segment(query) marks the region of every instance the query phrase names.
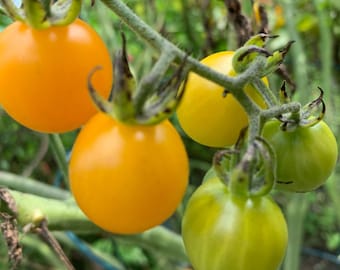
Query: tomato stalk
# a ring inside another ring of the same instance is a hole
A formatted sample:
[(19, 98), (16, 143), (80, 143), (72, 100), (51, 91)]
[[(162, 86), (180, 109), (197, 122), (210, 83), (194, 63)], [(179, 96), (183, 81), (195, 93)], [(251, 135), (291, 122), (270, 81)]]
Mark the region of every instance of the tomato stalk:
[[(62, 231), (69, 230), (79, 234), (92, 234), (97, 233), (105, 235), (107, 233), (96, 226), (90, 221), (86, 217), (73, 201), (69, 200), (60, 201), (60, 200), (49, 199), (34, 195), (11, 190), (9, 192), (16, 202), (18, 224), (23, 227), (28, 224), (31, 224), (37, 216), (38, 212), (42, 213), (42, 216), (48, 220), (49, 230), (54, 231)], [(157, 250), (172, 260), (186, 261), (187, 259), (181, 237), (177, 234), (165, 228), (159, 226), (137, 235), (112, 235), (113, 238), (126, 243), (138, 244), (149, 250)]]
[(187, 74), (187, 69), (185, 68), (186, 58), (184, 60), (171, 77), (165, 80), (163, 78), (176, 56), (167, 51), (164, 51), (150, 72), (137, 84), (130, 70), (127, 57), (125, 37), (122, 33), (123, 41), (123, 48), (116, 53), (115, 64), (115, 81), (112, 90), (111, 96), (108, 101), (100, 95), (93, 86), (91, 81), (94, 74), (100, 67), (95, 68), (88, 74), (88, 89), (91, 97), (99, 110), (126, 124), (135, 125), (154, 125), (168, 118), (175, 110), (181, 99), (183, 92), (178, 90), (180, 85)]
[(43, 197), (56, 199), (59, 200), (64, 200), (70, 198), (71, 194), (67, 191), (41, 182), (33, 179), (6, 172), (0, 171), (0, 185), (19, 191), (34, 194)]

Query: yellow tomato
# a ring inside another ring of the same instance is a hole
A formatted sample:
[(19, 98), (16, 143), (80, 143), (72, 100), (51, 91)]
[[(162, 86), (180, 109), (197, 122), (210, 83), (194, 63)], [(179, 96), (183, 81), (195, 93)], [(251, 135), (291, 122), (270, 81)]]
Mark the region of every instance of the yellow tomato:
[[(177, 111), (177, 116), (180, 124), (187, 135), (197, 142), (204, 145), (214, 147), (223, 147), (233, 145), (237, 140), (241, 130), (248, 125), (248, 116), (243, 108), (233, 95), (229, 93), (225, 98), (222, 95), (224, 88), (194, 73), (190, 73), (188, 79), (185, 89), (184, 95)], [(232, 57), (235, 52), (229, 51), (222, 51), (208, 56), (200, 62), (215, 70), (233, 77), (235, 73), (232, 68)], [(245, 91), (256, 102), (263, 107), (265, 106), (263, 100), (254, 88), (247, 84)], [(263, 80), (267, 83), (266, 79)]]

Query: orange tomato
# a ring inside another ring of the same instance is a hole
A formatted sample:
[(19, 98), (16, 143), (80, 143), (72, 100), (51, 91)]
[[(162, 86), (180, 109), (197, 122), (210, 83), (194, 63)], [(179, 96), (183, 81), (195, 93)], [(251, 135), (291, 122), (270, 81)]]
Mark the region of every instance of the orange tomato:
[(77, 138), (73, 148), (69, 166), (70, 183), (71, 189), (76, 201), (85, 214), (96, 224), (106, 230), (114, 233), (127, 234), (141, 232), (165, 221), (175, 210), (181, 201), (187, 186), (189, 170), (188, 159), (185, 148), (179, 135), (168, 120), (154, 126), (131, 126), (120, 123), (104, 113), (97, 113), (84, 127)]
[(93, 75), (93, 85), (103, 97), (108, 97), (111, 90), (113, 75), (111, 57), (104, 43), (96, 32), (86, 23), (78, 19), (68, 26), (56, 26), (43, 30), (36, 30), (21, 22), (15, 22), (8, 26), (0, 35), (0, 103), (10, 116), (23, 125), (31, 129), (43, 132), (65, 132), (78, 128), (88, 120), (97, 111), (89, 96), (87, 88), (87, 76), (94, 67), (99, 65), (104, 68)]

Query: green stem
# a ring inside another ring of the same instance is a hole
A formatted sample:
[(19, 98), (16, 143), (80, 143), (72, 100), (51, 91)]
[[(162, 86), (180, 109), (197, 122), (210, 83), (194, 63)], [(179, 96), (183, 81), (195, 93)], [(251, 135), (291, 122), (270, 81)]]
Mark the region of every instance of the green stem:
[(50, 199), (26, 193), (10, 190), (10, 193), (13, 197), (15, 199), (18, 212), (17, 218), (19, 225), (24, 226), (31, 223), (35, 223), (37, 216), (43, 216), (47, 218), (48, 224), (50, 230), (71, 230), (77, 233), (95, 233), (101, 232), (99, 228), (89, 221), (79, 208), (78, 208), (73, 200), (60, 200)]
[(285, 13), (285, 19), (288, 30), (292, 40), (296, 41), (293, 47), (292, 45), (291, 51), (292, 55), (290, 55), (293, 62), (292, 67), (293, 67), (294, 77), (297, 81), (296, 84), (298, 89), (303, 90), (296, 93), (303, 98), (307, 98), (300, 94), (309, 93), (305, 90), (309, 88), (308, 87), (307, 80), (308, 76), (306, 67), (308, 66), (307, 63), (305, 51), (304, 46), (305, 46), (303, 41), (296, 29), (296, 20), (297, 16), (293, 13), (298, 10), (295, 6), (297, 2), (294, 0), (283, 0), (282, 2)]
[[(260, 75), (266, 64), (266, 57), (260, 57), (244, 72), (234, 77), (231, 77), (216, 71), (201, 63), (197, 60), (189, 56), (186, 61), (191, 70), (199, 75), (220, 85), (232, 93), (245, 109), (248, 115), (253, 115), (251, 114), (260, 115), (260, 109), (242, 90), (247, 83)], [(162, 36), (143, 21), (125, 4), (118, 0), (102, 0), (103, 3), (114, 12), (138, 35), (144, 39), (160, 52), (171, 52), (176, 58), (178, 62), (183, 61), (186, 56), (186, 53)], [(259, 124), (256, 124), (254, 130), (254, 135), (259, 133)], [(270, 93), (266, 96), (269, 96), (269, 104), (273, 103)], [(255, 120), (259, 122), (259, 119)], [(260, 89), (265, 91), (263, 88)]]
[[(330, 12), (321, 4), (325, 2), (315, 0), (313, 1), (317, 11), (320, 37), (319, 51), (321, 58), (321, 75), (322, 85), (326, 95), (330, 97), (333, 95), (337, 95), (337, 89), (332, 89), (333, 68), (332, 68), (334, 64), (332, 55), (333, 49), (333, 44), (331, 28), (331, 23), (330, 18), (328, 14)], [(327, 191), (333, 203), (335, 209), (337, 209), (336, 214), (339, 227), (340, 225), (340, 209), (336, 206), (340, 205), (340, 199), (338, 195), (340, 191), (340, 185), (338, 179), (339, 179), (339, 175), (336, 171), (327, 181), (326, 185)], [(331, 114), (328, 118), (331, 124), (335, 119), (333, 115)]]
[(303, 226), (305, 217), (308, 207), (308, 202), (306, 194), (293, 194), (288, 204), (286, 211), (286, 216), (288, 225), (289, 239), (288, 246), (286, 254), (286, 258), (284, 262), (284, 266), (283, 270), (300, 270), (300, 257), (303, 238), (303, 234), (304, 230)]
[[(49, 231), (60, 231), (69, 230), (79, 234), (106, 234), (106, 233), (90, 221), (87, 218), (74, 202), (70, 200), (64, 201), (49, 199), (16, 191), (10, 190), (10, 193), (16, 201), (17, 211), (17, 220), (19, 225), (23, 227), (24, 226), (35, 222), (38, 214), (47, 218)], [(182, 240), (180, 236), (162, 227), (155, 227), (143, 233), (134, 235), (112, 235), (115, 239), (130, 243), (137, 244), (151, 250), (155, 250), (176, 261), (187, 261)]]
[(65, 185), (69, 188), (68, 168), (68, 162), (66, 158), (66, 152), (60, 137), (58, 134), (50, 134), (50, 145), (53, 152), (54, 157), (63, 176), (64, 181)]
[(0, 185), (19, 191), (33, 194), (44, 197), (62, 200), (70, 198), (71, 194), (67, 191), (49, 185), (30, 178), (21, 176), (14, 174), (6, 172), (0, 171)]
[(162, 254), (166, 254), (167, 257), (175, 261), (180, 261), (185, 262), (188, 260), (185, 251), (182, 239), (179, 235), (175, 233), (170, 231), (163, 227), (159, 226), (140, 234), (132, 236), (115, 235), (115, 239), (126, 242), (126, 243), (135, 244), (155, 252), (161, 252)]
[(139, 85), (138, 90), (134, 99), (135, 101), (135, 107), (137, 112), (140, 112), (147, 99), (152, 93), (150, 93), (150, 89), (154, 89), (157, 90), (157, 85), (159, 85), (162, 80), (164, 75), (171, 64), (175, 58), (175, 55), (169, 50), (163, 50), (155, 65), (153, 67), (148, 76), (145, 76)]
[(256, 137), (260, 135), (261, 129), (261, 118), (259, 114), (250, 114), (249, 117), (248, 135), (248, 142), (251, 143)]
[(323, 6), (326, 2), (318, 0), (313, 0), (315, 6), (317, 11), (319, 30), (320, 36), (319, 51), (321, 58), (321, 76), (323, 88), (330, 94), (333, 70), (333, 58), (332, 54), (333, 50), (332, 34), (331, 29), (331, 18), (329, 15), (329, 11)]
[[(119, 0), (101, 0), (106, 6), (114, 12), (139, 36), (148, 42), (152, 46), (160, 52), (169, 50), (177, 57), (179, 62), (184, 60), (187, 54), (165, 38), (161, 36), (161, 35), (142, 20), (124, 3)], [(192, 57), (187, 57), (187, 62), (190, 66), (194, 72), (227, 88), (233, 91), (236, 78), (230, 77), (223, 74), (212, 69), (201, 63), (196, 59)]]
[(290, 102), (292, 103), (283, 104), (279, 106), (275, 106), (268, 109), (262, 111), (261, 113), (261, 117), (265, 118), (263, 119), (268, 119), (273, 118), (281, 114), (289, 113), (290, 112), (295, 113), (299, 112), (301, 108), (301, 104), (298, 102)]
[(252, 81), (253, 86), (256, 88), (264, 99), (268, 107), (276, 106), (280, 104), (279, 103), (278, 99), (273, 93), (264, 83), (261, 79), (257, 78), (254, 78), (256, 79)]
[(340, 175), (338, 172), (334, 172), (327, 181), (326, 185), (327, 191), (331, 199), (334, 206), (335, 214), (336, 212), (337, 222), (337, 223), (340, 228), (340, 208), (338, 207), (340, 204), (340, 196), (339, 198), (340, 190), (340, 181), (338, 181)]

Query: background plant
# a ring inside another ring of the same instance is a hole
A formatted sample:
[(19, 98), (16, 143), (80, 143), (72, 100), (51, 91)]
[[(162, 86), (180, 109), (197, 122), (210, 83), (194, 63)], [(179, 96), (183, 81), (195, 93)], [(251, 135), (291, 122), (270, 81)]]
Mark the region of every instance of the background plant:
[[(261, 1), (268, 12), (269, 25), (279, 37), (270, 44), (276, 48), (292, 39), (296, 41), (285, 61), (287, 70), (296, 86), (294, 97), (298, 100), (306, 101), (312, 90), (321, 85), (325, 92), (325, 100), (327, 107), (326, 118), (338, 138), (340, 121), (337, 115), (339, 100), (337, 90), (339, 86), (339, 41), (340, 33), (338, 21), (340, 8), (337, 1), (303, 1), (281, 0), (283, 1)], [(327, 184), (313, 193), (292, 195), (276, 192), (274, 197), (285, 206), (285, 210), (291, 230), (291, 241), (284, 266), (284, 270), (307, 269), (335, 269), (339, 263), (335, 256), (340, 252), (339, 228), (340, 224), (339, 197), (338, 167)], [(126, 1), (130, 8), (155, 29), (196, 58), (200, 58), (210, 53), (227, 48), (235, 49), (238, 45), (235, 31), (223, 1), (214, 0), (210, 1), (180, 0), (171, 2), (146, 0), (136, 1)], [(69, 234), (56, 234), (57, 238), (78, 269), (102, 269), (163, 269), (185, 269), (187, 262), (184, 256), (171, 251), (170, 241), (161, 252), (155, 252), (158, 248), (157, 234), (132, 237), (104, 236), (102, 232), (86, 233), (77, 238)], [(1, 111), (0, 126), (0, 164), (2, 172), (0, 176), (2, 184), (18, 190), (30, 192), (38, 186), (27, 187), (28, 179), (11, 179), (15, 176), (5, 172), (10, 172), (19, 176), (36, 178), (42, 183), (64, 186), (55, 153), (46, 147), (47, 141), (55, 146), (53, 139), (30, 131), (13, 122)], [(120, 18), (98, 1), (93, 7), (86, 1), (83, 6), (81, 17), (93, 25), (105, 40), (112, 52), (121, 47), (120, 32), (122, 28), (127, 37), (130, 61), (136, 75), (139, 79), (150, 70), (157, 57), (154, 49), (147, 44), (121, 22)], [(29, 234), (22, 237), (25, 254), (21, 269), (63, 269), (62, 264), (40, 239)], [(206, 170), (210, 167), (212, 156), (215, 150), (198, 145), (182, 134), (190, 156), (191, 172), (191, 190), (198, 186)], [(174, 231), (178, 233), (183, 207), (165, 224)], [(72, 132), (61, 136), (62, 142), (67, 152), (71, 148), (76, 132)], [(272, 89), (279, 89), (283, 78), (276, 74), (269, 77)], [(244, 14), (254, 19), (252, 7), (249, 1), (242, 1)], [(279, 15), (275, 12), (277, 6), (281, 7), (284, 25), (276, 25)], [(6, 249), (4, 243), (1, 247), (3, 263), (7, 267)], [(84, 241), (89, 249), (79, 246), (77, 241)], [(8, 19), (3, 19), (3, 25), (9, 23)]]

